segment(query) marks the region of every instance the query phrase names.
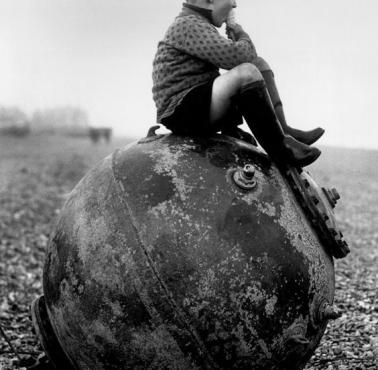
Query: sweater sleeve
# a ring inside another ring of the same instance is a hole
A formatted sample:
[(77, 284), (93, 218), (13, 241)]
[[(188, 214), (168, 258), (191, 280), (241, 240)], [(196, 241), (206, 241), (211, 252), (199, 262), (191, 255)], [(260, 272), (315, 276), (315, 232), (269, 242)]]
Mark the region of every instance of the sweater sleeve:
[(214, 26), (210, 24), (197, 19), (186, 19), (183, 19), (176, 25), (170, 38), (170, 42), (172, 46), (188, 54), (201, 59), (216, 66), (216, 67), (228, 70), (233, 68), (242, 63), (246, 62), (250, 62), (257, 56), (252, 42), (246, 33), (238, 41), (232, 41), (221, 36)]

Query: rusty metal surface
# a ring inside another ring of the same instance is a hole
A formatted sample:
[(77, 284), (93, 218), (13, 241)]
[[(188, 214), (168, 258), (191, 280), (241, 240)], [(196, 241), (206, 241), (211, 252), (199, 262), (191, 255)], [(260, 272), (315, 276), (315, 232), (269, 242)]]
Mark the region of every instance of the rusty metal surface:
[(329, 189), (319, 187), (307, 171), (299, 171), (294, 168), (290, 168), (285, 171), (285, 176), (294, 192), (298, 200), (315, 230), (331, 255), (336, 258), (345, 258), (350, 252), (347, 242), (343, 239), (343, 235), (338, 226), (336, 220), (333, 210), (341, 197), (335, 188)]
[[(332, 257), (328, 254), (282, 175), (266, 156), (252, 146), (220, 135), (208, 140), (182, 138), (171, 135), (163, 135), (153, 140), (141, 141), (116, 152), (91, 171), (74, 189), (63, 210), (51, 240), (44, 271), (44, 291), (51, 323), (63, 348), (77, 369), (302, 369), (321, 339), (331, 312), (334, 293), (334, 274)], [(243, 188), (235, 181), (235, 171), (243, 171), (247, 165), (252, 165), (254, 186)]]

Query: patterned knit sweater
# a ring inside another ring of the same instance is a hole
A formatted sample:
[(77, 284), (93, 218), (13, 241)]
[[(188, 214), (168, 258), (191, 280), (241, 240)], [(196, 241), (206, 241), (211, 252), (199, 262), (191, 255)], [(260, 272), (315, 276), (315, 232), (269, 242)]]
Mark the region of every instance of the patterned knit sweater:
[(190, 90), (219, 76), (219, 68), (229, 70), (244, 62), (251, 62), (256, 56), (256, 51), (247, 33), (242, 34), (237, 41), (232, 41), (221, 36), (217, 30), (206, 17), (195, 11), (184, 7), (183, 11), (175, 20), (166, 33), (164, 39), (159, 43), (158, 48), (153, 64), (153, 96), (157, 109), (157, 123), (172, 114), (175, 109)]

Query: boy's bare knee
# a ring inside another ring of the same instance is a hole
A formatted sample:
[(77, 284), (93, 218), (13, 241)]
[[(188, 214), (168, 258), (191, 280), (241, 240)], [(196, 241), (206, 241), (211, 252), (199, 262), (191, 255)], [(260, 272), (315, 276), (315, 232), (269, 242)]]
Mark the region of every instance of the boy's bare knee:
[(256, 57), (252, 62), (259, 70), (261, 72), (267, 71), (271, 70), (271, 68), (268, 63), (264, 59), (260, 57)]
[(263, 80), (263, 76), (259, 70), (254, 64), (250, 63), (243, 63), (233, 69), (233, 70), (237, 76), (238, 79), (241, 86), (249, 83)]

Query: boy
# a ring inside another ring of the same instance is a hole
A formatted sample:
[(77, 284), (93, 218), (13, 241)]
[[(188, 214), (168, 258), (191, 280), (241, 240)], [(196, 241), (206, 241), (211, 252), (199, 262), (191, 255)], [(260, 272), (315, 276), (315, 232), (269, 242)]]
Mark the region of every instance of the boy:
[[(188, 0), (183, 5), (182, 11), (169, 28), (163, 41), (159, 43), (158, 50), (153, 63), (153, 95), (157, 108), (157, 120), (176, 134), (199, 136), (208, 135), (219, 131), (240, 136), (241, 131), (236, 126), (242, 123), (240, 112), (259, 143), (273, 159), (279, 162), (301, 167), (309, 165), (319, 157), (320, 152), (317, 148), (309, 147), (325, 132), (320, 127), (311, 131), (297, 130), (287, 125), (279, 95), (275, 83), (273, 73), (266, 61), (259, 57), (250, 38), (240, 25), (229, 21), (227, 28), (228, 39), (221, 36), (215, 27), (221, 27), (236, 6), (236, 0)], [(219, 68), (228, 70), (225, 74), (219, 75)]]

